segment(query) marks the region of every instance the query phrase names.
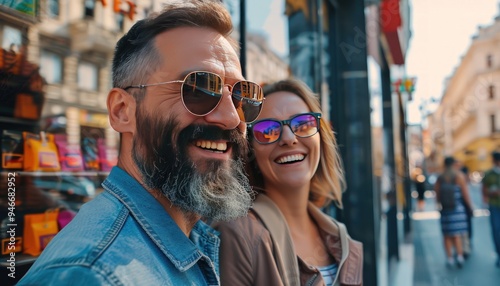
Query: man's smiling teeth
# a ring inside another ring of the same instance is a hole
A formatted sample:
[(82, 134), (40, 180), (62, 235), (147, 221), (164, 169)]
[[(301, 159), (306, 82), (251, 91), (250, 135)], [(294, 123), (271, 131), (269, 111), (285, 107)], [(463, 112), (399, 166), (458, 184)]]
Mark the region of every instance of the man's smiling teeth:
[(298, 155), (291, 155), (279, 158), (276, 162), (280, 164), (293, 162), (295, 161), (299, 161), (303, 160), (305, 156), (301, 154), (296, 154)]
[(204, 148), (205, 149), (209, 149), (221, 151), (226, 151), (227, 149), (227, 143), (225, 142), (221, 142), (219, 143), (211, 141), (203, 140), (199, 140), (194, 144), (198, 147)]

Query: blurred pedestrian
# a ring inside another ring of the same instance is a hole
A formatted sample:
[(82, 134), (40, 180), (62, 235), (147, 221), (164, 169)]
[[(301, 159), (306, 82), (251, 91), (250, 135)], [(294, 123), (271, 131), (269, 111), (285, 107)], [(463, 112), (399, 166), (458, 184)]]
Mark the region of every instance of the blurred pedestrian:
[(460, 169), (461, 171), (464, 175), (467, 183), (471, 183), (470, 182), (469, 170), (467, 166), (463, 165)]
[(260, 191), (248, 216), (226, 223), (220, 223), (216, 227), (221, 233), (221, 241), (220, 264), (222, 285), (362, 285), (363, 252), (361, 243), (352, 240), (347, 233), (344, 225), (323, 213), (319, 207), (333, 201), (340, 207), (344, 180), (343, 171), (334, 135), (329, 124), (322, 119), (319, 100), (304, 83), (294, 80), (284, 80), (264, 87), (266, 102), (258, 119), (249, 126), (249, 135), (255, 159), (249, 161), (251, 171), (250, 180), (254, 188)]
[[(466, 209), (467, 220), (467, 224), (468, 228), (467, 233), (462, 236), (463, 241), (464, 257), (466, 259), (469, 257), (472, 251), (472, 219), (474, 215), (473, 214), (473, 209), (469, 207), (469, 205), (465, 203), (465, 202), (462, 196), (462, 202), (464, 205)], [(469, 172), (467, 166), (463, 165), (462, 165), (460, 169), (460, 171), (464, 174), (466, 181), (467, 185), (471, 184), (470, 183), (470, 181)]]
[(485, 203), (489, 205), (490, 217), (491, 229), (493, 236), (493, 240), (497, 256), (496, 266), (500, 268), (500, 152), (493, 152), (492, 155), (493, 164), (493, 168), (485, 173), (485, 175), (482, 181), (482, 187), (483, 199)]
[(447, 266), (452, 267), (455, 263), (453, 249), (455, 250), (456, 258), (456, 264), (460, 269), (463, 265), (464, 261), (462, 235), (466, 234), (468, 228), (466, 210), (465, 204), (472, 208), (472, 206), (467, 185), (464, 175), (455, 168), (455, 159), (452, 157), (446, 157), (444, 161), (444, 172), (439, 176), (435, 186), (436, 198), (438, 203), (441, 207), (441, 227), (444, 239), (444, 245), (447, 258)]
[(426, 179), (425, 175), (421, 174), (417, 174), (414, 179), (416, 191), (417, 191), (417, 210), (419, 211), (423, 211), (425, 206), (425, 199), (426, 183)]

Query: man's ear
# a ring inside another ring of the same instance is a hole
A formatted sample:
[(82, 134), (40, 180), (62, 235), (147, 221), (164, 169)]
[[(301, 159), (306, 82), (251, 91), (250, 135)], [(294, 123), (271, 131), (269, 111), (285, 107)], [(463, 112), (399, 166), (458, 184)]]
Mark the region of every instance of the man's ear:
[(119, 88), (113, 88), (109, 93), (107, 99), (107, 107), (109, 115), (110, 124), (114, 130), (120, 133), (135, 133), (135, 124), (136, 102), (134, 98), (130, 94)]

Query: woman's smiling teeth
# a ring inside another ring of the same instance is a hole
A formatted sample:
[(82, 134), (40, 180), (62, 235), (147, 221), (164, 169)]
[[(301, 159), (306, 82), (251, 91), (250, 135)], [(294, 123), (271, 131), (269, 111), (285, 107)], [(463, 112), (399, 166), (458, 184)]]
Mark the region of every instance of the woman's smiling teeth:
[(290, 155), (278, 158), (276, 161), (276, 163), (280, 164), (291, 163), (298, 161), (300, 161), (304, 160), (305, 156), (302, 154), (298, 154), (294, 155)]
[(195, 143), (196, 146), (205, 149), (216, 151), (225, 152), (227, 149), (227, 143), (225, 142), (217, 142), (205, 140), (197, 140)]

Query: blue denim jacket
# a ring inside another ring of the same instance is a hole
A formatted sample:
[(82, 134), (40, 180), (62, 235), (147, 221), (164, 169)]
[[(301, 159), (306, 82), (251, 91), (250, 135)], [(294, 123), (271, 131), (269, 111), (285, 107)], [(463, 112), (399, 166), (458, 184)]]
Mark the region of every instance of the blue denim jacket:
[(53, 239), (18, 285), (198, 285), (219, 285), (218, 255), (220, 242), (217, 232), (199, 220), (191, 232), (189, 240), (156, 199), (149, 193), (134, 179), (120, 168), (114, 167), (107, 179), (103, 182), (104, 192), (82, 207), (76, 217)]

